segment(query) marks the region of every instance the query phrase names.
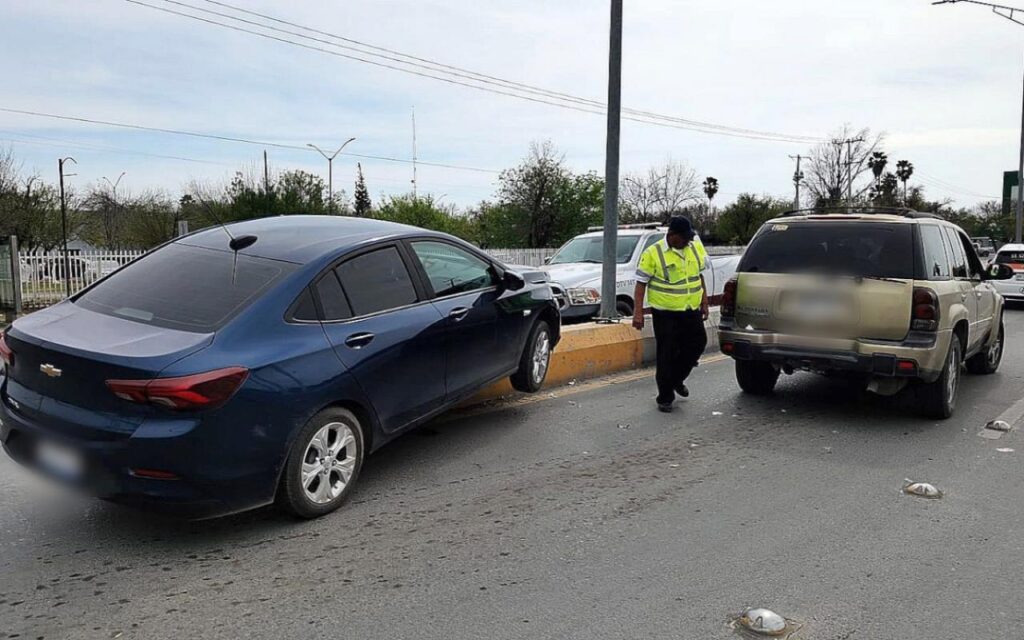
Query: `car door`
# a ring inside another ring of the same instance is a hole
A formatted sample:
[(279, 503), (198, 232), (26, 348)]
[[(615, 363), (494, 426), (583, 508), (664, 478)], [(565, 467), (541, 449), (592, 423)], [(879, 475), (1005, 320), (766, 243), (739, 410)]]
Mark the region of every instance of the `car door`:
[(323, 274), (314, 285), (321, 309), (324, 329), (338, 357), (354, 376), (373, 405), (382, 429), (387, 432), (393, 432), (441, 407), (445, 397), (443, 369), (444, 355), (442, 341), (443, 319), (414, 280), (403, 248), (399, 244), (391, 243), (375, 247), (348, 258)]
[(977, 308), (977, 341), (982, 341), (987, 337), (993, 325), (993, 316), (995, 312), (995, 288), (984, 279), (984, 267), (971, 242), (965, 234), (957, 232), (966, 255), (968, 272)]
[(449, 399), (460, 397), (473, 392), (483, 384), (507, 372), (509, 368), (509, 344), (515, 340), (508, 325), (509, 315), (502, 310), (498, 303), (501, 293), (495, 268), (491, 263), (467, 249), (446, 241), (433, 239), (409, 241), (410, 252), (415, 257), (432, 296), (432, 303), (447, 323), (444, 339), (446, 391)]
[(951, 272), (959, 293), (961, 301), (968, 311), (969, 325), (967, 348), (968, 352), (972, 351), (979, 340), (979, 330), (978, 303), (974, 288), (974, 284), (971, 280), (965, 249), (958, 233), (955, 229), (945, 226), (943, 230), (947, 243), (947, 250), (949, 254)]

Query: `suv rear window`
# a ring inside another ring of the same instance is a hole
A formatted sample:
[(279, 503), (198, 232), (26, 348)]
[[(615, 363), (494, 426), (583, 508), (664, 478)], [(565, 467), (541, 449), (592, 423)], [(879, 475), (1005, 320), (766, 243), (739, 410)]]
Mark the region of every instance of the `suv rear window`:
[(1020, 264), (1024, 263), (1024, 251), (1002, 251), (997, 254), (996, 262), (1003, 264)]
[(208, 333), (218, 329), (286, 274), (297, 268), (290, 263), (239, 255), (235, 267), (233, 252), (196, 247), (174, 243), (154, 251), (100, 282), (76, 298), (74, 302), (85, 309), (150, 325), (192, 332)]
[(813, 222), (776, 223), (768, 225), (752, 240), (743, 257), (737, 270), (741, 272), (782, 273), (823, 273), (839, 275), (898, 278), (913, 278), (915, 273), (912, 226), (908, 224), (865, 223), (823, 221)]

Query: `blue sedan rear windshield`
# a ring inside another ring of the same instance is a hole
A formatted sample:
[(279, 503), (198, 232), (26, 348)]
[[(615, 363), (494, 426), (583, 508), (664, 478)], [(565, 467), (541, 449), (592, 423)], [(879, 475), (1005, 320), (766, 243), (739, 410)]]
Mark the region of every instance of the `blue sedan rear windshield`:
[(102, 281), (76, 298), (74, 302), (85, 309), (146, 324), (185, 331), (206, 333), (216, 331), (283, 276), (297, 268), (290, 263), (238, 255), (236, 265), (234, 253), (173, 243), (148, 254)]

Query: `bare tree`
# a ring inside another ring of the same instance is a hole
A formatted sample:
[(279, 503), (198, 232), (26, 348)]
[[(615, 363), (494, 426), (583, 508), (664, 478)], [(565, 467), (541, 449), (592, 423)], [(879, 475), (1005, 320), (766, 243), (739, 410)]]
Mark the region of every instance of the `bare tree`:
[[(849, 125), (845, 125), (842, 129), (834, 133), (831, 141), (822, 143), (811, 150), (808, 167), (806, 171), (806, 185), (817, 206), (835, 206), (844, 202), (849, 188), (854, 202), (864, 199), (874, 184), (874, 176), (869, 162), (875, 152), (879, 151), (884, 141), (884, 134), (873, 134), (866, 128), (854, 132)], [(855, 140), (850, 145), (846, 140)]]
[(623, 218), (630, 222), (663, 222), (673, 215), (681, 214), (692, 204), (700, 201), (701, 192), (701, 182), (695, 170), (685, 163), (669, 159), (662, 165), (650, 169), (644, 174), (628, 174), (623, 180), (620, 190), (620, 201), (624, 214)]

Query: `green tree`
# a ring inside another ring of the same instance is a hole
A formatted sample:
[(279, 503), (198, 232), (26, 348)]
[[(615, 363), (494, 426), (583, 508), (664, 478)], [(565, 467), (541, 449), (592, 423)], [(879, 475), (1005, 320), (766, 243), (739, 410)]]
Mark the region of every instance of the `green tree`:
[[(603, 216), (604, 183), (596, 174), (575, 174), (566, 167), (562, 158), (550, 143), (536, 144), (531, 145), (530, 155), (518, 166), (500, 174), (496, 204), (482, 204), (477, 216), (483, 234), (485, 229), (494, 235), (482, 235), (482, 241), (488, 246), (497, 246), (498, 238), (503, 246), (520, 247), (545, 247), (556, 246), (586, 230), (588, 226), (601, 224)], [(501, 226), (495, 224), (496, 218), (501, 218)]]
[(903, 183), (904, 191), (904, 201), (909, 206), (907, 185), (914, 172), (914, 167), (912, 163), (906, 160), (900, 160), (897, 163), (896, 177)]
[(872, 153), (870, 158), (868, 160), (868, 166), (871, 170), (874, 176), (876, 189), (880, 187), (880, 182), (888, 162), (888, 158), (887, 154), (881, 151), (877, 151)]
[(467, 216), (459, 215), (453, 206), (441, 206), (432, 195), (413, 197), (411, 193), (399, 196), (387, 197), (373, 213), (374, 218), (423, 228), (451, 234), (472, 242), (477, 241), (473, 220)]
[(365, 181), (364, 175), (361, 168), (361, 163), (357, 163), (357, 178), (354, 193), (354, 213), (356, 216), (363, 217), (369, 216), (372, 208), (372, 203)]
[(766, 221), (782, 214), (791, 209), (792, 201), (765, 195), (759, 196), (753, 194), (745, 193), (739, 196), (736, 201), (724, 208), (718, 220), (716, 231), (716, 236), (722, 241), (737, 245), (745, 245)]

